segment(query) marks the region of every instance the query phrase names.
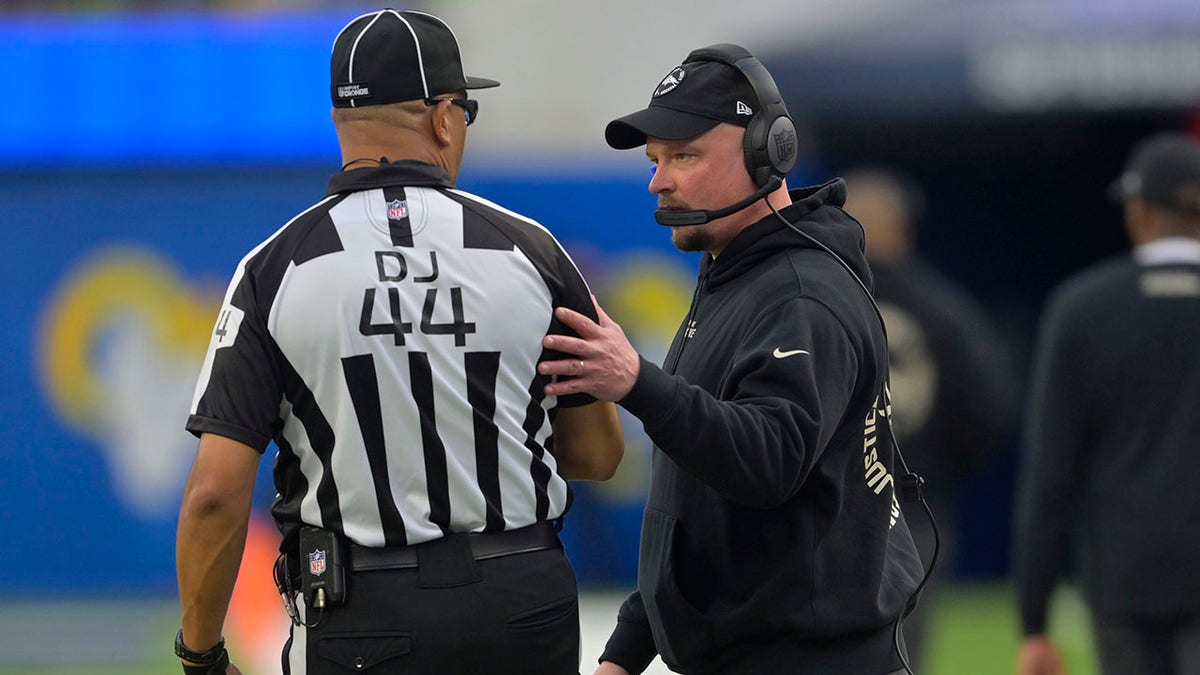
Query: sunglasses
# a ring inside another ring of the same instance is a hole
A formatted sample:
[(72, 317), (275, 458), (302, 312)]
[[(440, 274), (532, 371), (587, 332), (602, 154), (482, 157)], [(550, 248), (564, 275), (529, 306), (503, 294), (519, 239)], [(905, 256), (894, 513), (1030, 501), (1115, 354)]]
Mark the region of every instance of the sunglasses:
[(469, 126), (475, 121), (478, 115), (479, 104), (477, 100), (471, 99), (462, 99), (449, 97), (443, 98), (431, 98), (423, 100), (426, 106), (434, 106), (441, 102), (446, 101), (463, 109), (466, 125)]

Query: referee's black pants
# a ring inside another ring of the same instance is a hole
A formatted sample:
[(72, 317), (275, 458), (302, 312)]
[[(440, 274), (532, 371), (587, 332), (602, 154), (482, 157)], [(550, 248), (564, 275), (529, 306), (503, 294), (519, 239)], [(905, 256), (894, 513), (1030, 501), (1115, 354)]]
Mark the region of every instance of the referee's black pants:
[(324, 611), (311, 608), (302, 612), (311, 628), (294, 626), (282, 653), (284, 675), (344, 675), (348, 673), (447, 675), (492, 673), (510, 675), (574, 675), (580, 671), (580, 627), (577, 584), (574, 572), (561, 549), (550, 549), (476, 561), (461, 547), (435, 547), (423, 552), (419, 568), (347, 571), (347, 603)]

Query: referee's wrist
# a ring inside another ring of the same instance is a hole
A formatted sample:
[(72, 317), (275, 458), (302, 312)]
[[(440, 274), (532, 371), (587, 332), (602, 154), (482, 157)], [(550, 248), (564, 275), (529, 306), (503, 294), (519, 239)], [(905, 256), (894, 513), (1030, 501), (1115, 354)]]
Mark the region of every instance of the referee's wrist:
[(222, 647), (221, 652), (216, 661), (211, 664), (205, 665), (197, 665), (184, 660), (182, 662), (182, 667), (185, 675), (225, 675), (231, 662), (227, 651)]
[(175, 655), (181, 659), (185, 675), (208, 675), (214, 673), (224, 673), (229, 663), (228, 653), (225, 646), (224, 638), (222, 636), (215, 645), (203, 651), (197, 651), (190, 648), (183, 642), (183, 631), (181, 627), (176, 636), (174, 646)]

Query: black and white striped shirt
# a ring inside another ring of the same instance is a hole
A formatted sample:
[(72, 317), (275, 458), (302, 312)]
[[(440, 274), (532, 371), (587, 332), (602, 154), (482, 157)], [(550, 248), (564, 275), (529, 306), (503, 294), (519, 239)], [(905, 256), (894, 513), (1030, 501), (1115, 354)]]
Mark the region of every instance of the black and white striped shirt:
[(278, 494), (272, 510), (287, 540), (304, 524), (326, 527), (366, 546), (416, 544), (453, 532), (513, 529), (561, 516), (570, 505), (570, 492), (552, 457), (551, 417), (556, 406), (585, 404), (593, 399), (545, 397), (546, 377), (536, 374), (543, 334), (567, 330), (552, 317), (554, 307), (564, 305), (595, 318), (587, 284), (555, 238), (537, 223), (451, 186), (445, 173), (432, 165), (406, 161), (343, 173), (331, 178), (328, 197), (296, 217), (243, 258), (226, 293), (195, 393), (187, 428), (196, 435), (209, 431), (264, 450), (272, 439), (279, 449), (274, 471)]

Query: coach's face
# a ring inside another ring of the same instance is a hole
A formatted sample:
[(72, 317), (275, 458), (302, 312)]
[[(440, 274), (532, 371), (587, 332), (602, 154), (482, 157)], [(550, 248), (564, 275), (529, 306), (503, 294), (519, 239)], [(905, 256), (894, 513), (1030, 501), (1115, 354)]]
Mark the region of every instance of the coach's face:
[[(658, 196), (658, 207), (662, 209), (719, 209), (738, 202), (754, 192), (756, 188), (745, 166), (743, 149), (744, 129), (733, 124), (721, 123), (706, 132), (689, 139), (669, 140), (647, 137), (646, 155), (656, 167), (648, 189)], [(672, 227), (672, 243), (682, 251), (707, 251), (716, 256), (755, 216), (746, 210), (702, 225)]]

